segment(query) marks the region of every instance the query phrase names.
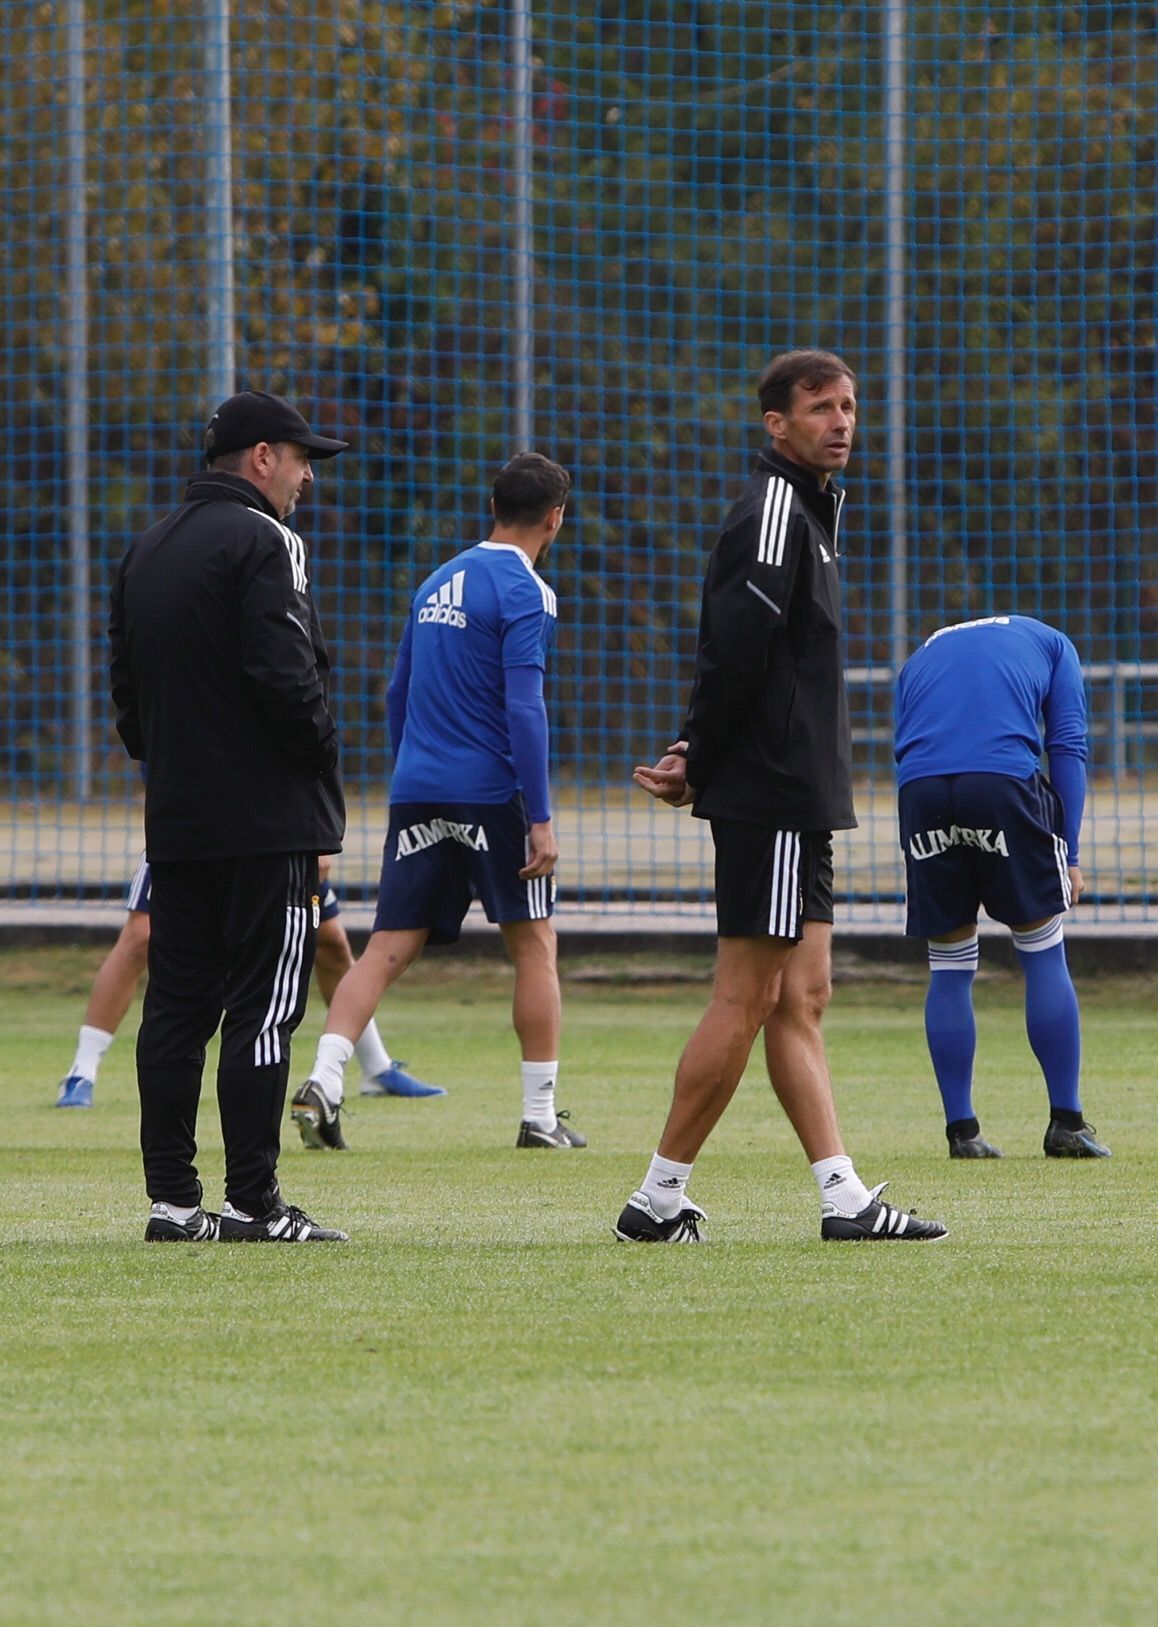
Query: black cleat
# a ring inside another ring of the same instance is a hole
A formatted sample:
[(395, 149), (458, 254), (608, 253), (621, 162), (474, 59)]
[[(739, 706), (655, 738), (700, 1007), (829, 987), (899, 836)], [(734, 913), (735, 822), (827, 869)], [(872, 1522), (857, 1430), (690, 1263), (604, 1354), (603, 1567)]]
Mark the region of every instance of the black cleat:
[(515, 1146), (521, 1148), (581, 1148), (587, 1146), (587, 1137), (569, 1124), (570, 1112), (564, 1109), (557, 1112), (557, 1124), (553, 1130), (546, 1131), (526, 1120), (521, 1122)]
[(304, 1211), (279, 1200), (269, 1211), (257, 1218), (241, 1214), (227, 1202), (220, 1217), (220, 1237), (221, 1241), (298, 1243), (311, 1242), (348, 1241), (348, 1234), (343, 1231), (322, 1226), (313, 1221)]
[(998, 1159), (1004, 1156), (1000, 1149), (985, 1139), (981, 1133), (970, 1136), (952, 1135), (949, 1139), (949, 1155), (951, 1159)]
[(220, 1216), (199, 1207), (188, 1220), (182, 1221), (175, 1218), (165, 1203), (154, 1203), (144, 1234), (146, 1242), (205, 1242), (218, 1240), (220, 1231)]
[(613, 1230), (617, 1240), (644, 1243), (700, 1243), (708, 1241), (700, 1231), (700, 1223), (707, 1220), (705, 1212), (684, 1196), (680, 1212), (673, 1218), (665, 1219), (657, 1214), (646, 1195), (641, 1191), (636, 1191), (622, 1211)]
[(869, 1205), (854, 1215), (839, 1211), (830, 1201), (822, 1204), (821, 1237), (826, 1240), (939, 1240), (947, 1236), (947, 1228), (939, 1220), (925, 1221), (878, 1199), (888, 1182), (871, 1189)]
[(299, 1129), (304, 1146), (310, 1150), (346, 1150), (347, 1145), (341, 1129), (340, 1118), (341, 1109), (330, 1104), (320, 1086), (309, 1078), (298, 1090), (291, 1102), (291, 1116)]
[(1079, 1129), (1070, 1129), (1052, 1118), (1044, 1137), (1043, 1148), (1046, 1156), (1056, 1158), (1107, 1158), (1111, 1156), (1111, 1150), (1096, 1139), (1094, 1127), (1084, 1122)]

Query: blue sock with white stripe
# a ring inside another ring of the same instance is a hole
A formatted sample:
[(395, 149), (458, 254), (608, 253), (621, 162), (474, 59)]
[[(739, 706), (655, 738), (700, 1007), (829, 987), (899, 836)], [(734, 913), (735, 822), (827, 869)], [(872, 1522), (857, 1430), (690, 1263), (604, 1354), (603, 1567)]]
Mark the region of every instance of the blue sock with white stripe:
[(925, 1028), (929, 1052), (942, 1099), (947, 1125), (974, 1118), (971, 1094), (976, 1043), (976, 1030), (972, 1000), (972, 988), (979, 961), (978, 937), (951, 944), (929, 942), (930, 979), (925, 1004)]
[(1079, 1083), (1081, 1047), (1079, 1006), (1066, 959), (1060, 916), (1034, 932), (1013, 934), (1014, 943), (1025, 978), (1025, 1009), (1027, 1037), (1044, 1074), (1051, 1109), (1081, 1114)]

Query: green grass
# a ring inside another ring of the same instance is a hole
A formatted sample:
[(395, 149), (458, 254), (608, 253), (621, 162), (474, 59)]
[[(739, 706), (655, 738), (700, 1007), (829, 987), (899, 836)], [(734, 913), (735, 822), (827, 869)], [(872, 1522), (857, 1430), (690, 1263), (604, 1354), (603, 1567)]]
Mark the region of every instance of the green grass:
[[(307, 1155), (289, 1132), (281, 1166), (286, 1193), (354, 1237), (338, 1248), (145, 1248), (132, 1078), (132, 1020), (106, 1061), (93, 1113), (58, 1113), (49, 1105), (68, 1060), (95, 951), (0, 954), (5, 1095), (0, 1277), (3, 1316), (0, 1622), (94, 1627), (235, 1622), (593, 1627), (646, 1620), (674, 1624), (1134, 1624), (1153, 1619), (1154, 1271), (1158, 1141), (1152, 1104), (1154, 987), (1106, 981), (1084, 990), (1087, 1109), (1116, 1154), (1108, 1164), (1048, 1163), (1040, 1153), (1044, 1095), (1024, 1038), (1016, 981), (980, 981), (979, 1109), (1007, 1159), (981, 1166), (948, 1162), (922, 1042), (919, 979), (841, 986), (826, 1024), (846, 1136), (863, 1174), (952, 1228), (940, 1247), (822, 1247), (811, 1175), (755, 1067), (697, 1167), (693, 1191), (710, 1213), (711, 1247), (640, 1250), (614, 1245), (609, 1226), (646, 1165), (666, 1108), (673, 1064), (704, 999), (702, 987), (568, 986), (564, 1099), (593, 1143), (586, 1153), (536, 1157), (511, 1146), (519, 1107), (504, 973), (446, 960), (398, 992), (379, 1013), (391, 1048), (453, 1090), (442, 1102), (353, 1101), (348, 1155)], [(210, 1096), (205, 1103), (203, 1177), (219, 1200), (221, 1160)], [(296, 1053), (307, 1060), (321, 1015), (314, 1003)]]

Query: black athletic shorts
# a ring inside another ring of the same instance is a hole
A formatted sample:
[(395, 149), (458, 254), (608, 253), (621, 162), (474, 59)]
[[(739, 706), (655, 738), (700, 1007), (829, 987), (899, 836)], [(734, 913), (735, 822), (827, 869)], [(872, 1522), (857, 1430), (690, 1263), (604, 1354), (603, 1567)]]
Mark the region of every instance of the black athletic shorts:
[(727, 820), (710, 820), (715, 852), (715, 893), (719, 937), (778, 937), (794, 942), (801, 940), (805, 920), (833, 923), (833, 867), (831, 831), (778, 830)]

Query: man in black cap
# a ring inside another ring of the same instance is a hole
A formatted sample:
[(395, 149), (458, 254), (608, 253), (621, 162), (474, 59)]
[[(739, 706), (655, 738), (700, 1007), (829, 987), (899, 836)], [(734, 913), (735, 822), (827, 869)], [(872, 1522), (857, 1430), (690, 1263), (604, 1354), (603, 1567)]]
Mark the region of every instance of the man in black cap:
[[(183, 503), (133, 543), (114, 585), (110, 626), (112, 690), (119, 732), (131, 756), (147, 764), (145, 834), (152, 879), (149, 979), (137, 1049), (143, 1159), (152, 1212), (145, 1233), (148, 1241), (328, 1241), (345, 1239), (282, 1200), (276, 1174), (291, 1038), (304, 1013), (319, 915), (318, 855), (340, 851), (345, 826), (336, 726), (327, 706), (328, 655), (308, 582), (306, 544), (283, 523), (313, 478), (311, 460), (335, 456), (349, 443), (315, 434), (289, 401), (248, 390), (223, 402), (204, 431), (207, 470), (190, 481)], [(220, 1215), (205, 1210), (195, 1164), (197, 1115), (206, 1044), (221, 1023), (218, 1099), (225, 1150), (225, 1203)]]

